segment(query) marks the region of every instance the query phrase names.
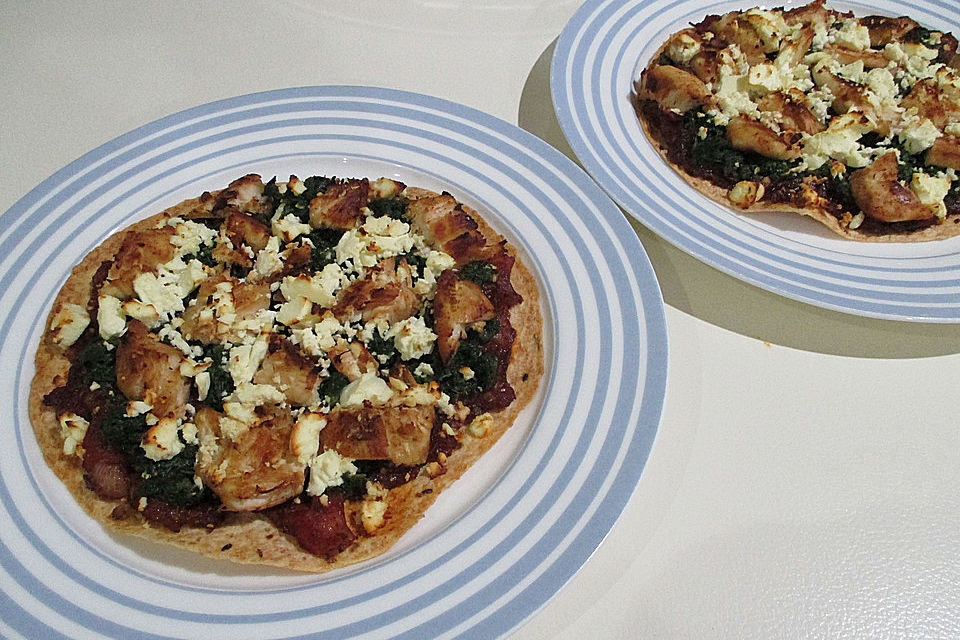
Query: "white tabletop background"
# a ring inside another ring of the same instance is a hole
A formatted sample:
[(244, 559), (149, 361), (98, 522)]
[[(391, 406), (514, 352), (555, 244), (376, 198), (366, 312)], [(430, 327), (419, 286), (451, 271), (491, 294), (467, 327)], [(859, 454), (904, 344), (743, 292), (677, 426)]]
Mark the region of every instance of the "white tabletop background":
[[(518, 639), (650, 638), (957, 638), (960, 630), (960, 326), (899, 323), (850, 316), (787, 300), (740, 282), (692, 259), (633, 223), (655, 267), (665, 298), (670, 347), (668, 388), (661, 425), (643, 477), (619, 522), (579, 574), (513, 636)], [(463, 103), (525, 128), (568, 154), (549, 97), (549, 63), (554, 41), (579, 4), (576, 0), (330, 0), (313, 2), (0, 2), (0, 211), (7, 209), (41, 180), (94, 147), (152, 120), (202, 103), (261, 90), (315, 84), (360, 84), (410, 90)]]

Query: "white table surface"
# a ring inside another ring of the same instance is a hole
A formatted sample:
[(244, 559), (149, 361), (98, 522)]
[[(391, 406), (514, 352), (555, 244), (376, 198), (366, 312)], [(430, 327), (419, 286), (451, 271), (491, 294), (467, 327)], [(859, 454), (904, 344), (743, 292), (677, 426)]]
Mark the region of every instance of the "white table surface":
[[(957, 638), (960, 629), (960, 327), (887, 322), (850, 316), (791, 301), (742, 283), (696, 261), (634, 224), (658, 274), (665, 300), (670, 346), (668, 389), (661, 426), (641, 482), (617, 525), (577, 576), (514, 634), (517, 639), (645, 638)], [(260, 90), (312, 84), (363, 84), (432, 94), (474, 107), (531, 131), (570, 155), (549, 102), (549, 61), (555, 39), (579, 4), (576, 0), (329, 0), (321, 2), (3, 2), (0, 6), (0, 211), (5, 210), (40, 181), (87, 151), (138, 126), (197, 104)]]

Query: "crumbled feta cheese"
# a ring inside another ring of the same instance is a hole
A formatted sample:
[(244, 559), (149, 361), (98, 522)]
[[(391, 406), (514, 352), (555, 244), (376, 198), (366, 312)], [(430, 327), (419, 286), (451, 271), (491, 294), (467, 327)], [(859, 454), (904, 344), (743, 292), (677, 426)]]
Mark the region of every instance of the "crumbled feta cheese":
[(171, 324), (166, 324), (161, 326), (157, 333), (160, 338), (178, 349), (188, 357), (198, 357), (202, 355), (203, 351), (202, 347), (198, 346), (190, 345), (182, 334)]
[(335, 335), (344, 329), (343, 325), (338, 321), (332, 313), (327, 312), (323, 315), (322, 319), (311, 327), (300, 329), (292, 329), (291, 334), (292, 341), (300, 346), (307, 354), (314, 356), (322, 356), (334, 346), (336, 341)]
[(397, 349), (402, 359), (407, 360), (417, 359), (432, 352), (437, 336), (426, 324), (423, 318), (418, 316), (412, 316), (392, 325), (385, 335), (386, 338), (392, 338)]
[(65, 349), (74, 344), (90, 323), (90, 317), (86, 309), (80, 305), (68, 303), (57, 306), (52, 316), (50, 324), (52, 342)]
[(271, 236), (268, 241), (266, 246), (261, 250), (257, 254), (254, 266), (254, 271), (260, 278), (266, 278), (272, 274), (280, 271), (283, 267), (283, 262), (280, 253), (280, 248), (279, 239), (275, 236)]
[(62, 437), (64, 438), (63, 451), (65, 455), (73, 455), (78, 452), (78, 446), (81, 445), (86, 434), (89, 424), (86, 419), (73, 413), (66, 413), (59, 416), (59, 421)]
[(181, 426), (181, 434), (183, 439), (186, 444), (198, 444), (199, 441), (198, 436), (198, 430), (194, 422), (184, 422)]
[(277, 313), (276, 318), (277, 322), (289, 327), (293, 327), (302, 324), (311, 314), (313, 307), (313, 303), (308, 299), (301, 297), (295, 297), (283, 303)]
[(198, 222), (176, 218), (172, 218), (167, 221), (167, 225), (175, 228), (176, 233), (171, 237), (170, 242), (178, 249), (177, 256), (182, 256), (197, 253), (203, 245), (210, 246), (217, 236), (218, 231)]
[(280, 288), (281, 293), (289, 300), (297, 297), (301, 297), (325, 307), (332, 306), (336, 301), (336, 292), (347, 283), (347, 278), (338, 264), (328, 264), (319, 272), (309, 277), (301, 276), (288, 276), (283, 278)]
[(944, 217), (946, 214), (946, 207), (944, 202), (944, 198), (950, 190), (951, 184), (951, 180), (946, 177), (937, 177), (931, 176), (923, 172), (915, 172), (912, 177), (910, 184), (911, 189), (922, 203), (936, 210), (938, 217)]
[(385, 216), (380, 217), (367, 217), (363, 225), (355, 229), (349, 230), (343, 234), (336, 247), (337, 262), (344, 265), (349, 261), (358, 272), (360, 267), (372, 267), (382, 259), (411, 251), (416, 243), (416, 238), (411, 234), (408, 223)]
[(312, 229), (309, 224), (301, 222), (299, 218), (293, 214), (289, 214), (284, 217), (275, 219), (271, 221), (271, 227), (273, 235), (281, 238), (286, 242), (290, 242), (300, 235), (306, 235), (310, 233)]
[(355, 474), (357, 469), (352, 460), (341, 455), (333, 449), (328, 449), (313, 458), (309, 463), (310, 477), (307, 489), (307, 494), (316, 496), (323, 494), (328, 487), (335, 487), (343, 484), (343, 476), (349, 474)]
[(139, 275), (134, 279), (134, 289), (140, 301), (152, 307), (161, 317), (168, 318), (178, 312), (183, 311), (184, 307), (179, 282), (156, 274), (147, 272)]
[(210, 372), (204, 371), (197, 374), (194, 379), (197, 389), (198, 400), (203, 401), (207, 398), (210, 389), (211, 381)]
[(679, 33), (671, 39), (666, 48), (665, 52), (668, 57), (675, 62), (681, 65), (687, 64), (701, 49), (701, 43), (688, 32), (684, 31)]
[(123, 312), (121, 301), (116, 297), (108, 295), (100, 295), (98, 298), (98, 308), (97, 317), (100, 335), (105, 341), (121, 335), (126, 331), (126, 318)]
[(251, 341), (247, 341), (231, 348), (227, 368), (236, 386), (250, 382), (267, 354), (269, 345), (269, 334), (261, 334)]
[(283, 402), (285, 397), (281, 391), (272, 385), (266, 384), (255, 384), (247, 382), (239, 384), (235, 389), (234, 392), (225, 398), (225, 406), (228, 401), (234, 403), (238, 403), (247, 407), (254, 407), (266, 404), (278, 404)]
[(919, 153), (933, 145), (933, 144), (940, 135), (940, 131), (932, 121), (926, 118), (910, 121), (903, 127), (898, 135), (898, 138), (908, 153), (914, 154)]
[(366, 400), (376, 403), (385, 403), (393, 396), (393, 392), (388, 383), (373, 372), (365, 372), (357, 379), (349, 383), (342, 389), (339, 402), (343, 406), (360, 406)]
[(292, 452), (300, 463), (307, 464), (316, 456), (319, 448), (319, 433), (326, 426), (327, 420), (323, 414), (311, 412), (304, 412), (297, 420), (291, 433), (290, 446)]
[(419, 378), (427, 378), (432, 377), (434, 373), (434, 369), (430, 364), (426, 363), (420, 363), (413, 371), (414, 375)]
[(366, 485), (366, 495), (363, 500), (361, 506), (361, 522), (367, 534), (372, 533), (382, 526), (384, 522), (388, 505), (387, 500), (389, 493), (386, 489), (377, 483), (370, 482), (368, 481)]
[[(755, 117), (759, 115), (758, 105), (749, 96), (750, 84), (748, 75), (732, 74), (726, 71), (726, 67), (721, 67), (719, 80), (715, 92), (718, 104), (720, 108), (720, 113), (728, 119), (737, 115), (742, 114)], [(716, 124), (722, 124), (718, 120)]]
[(804, 161), (803, 168), (812, 170), (818, 168), (831, 159), (838, 160), (849, 166), (862, 167), (869, 165), (877, 150), (865, 148), (857, 140), (872, 128), (868, 119), (860, 112), (850, 112), (835, 118), (827, 129), (804, 139), (802, 157)]
[(128, 403), (125, 412), (125, 416), (130, 417), (134, 417), (148, 413), (153, 409), (152, 405), (146, 402), (139, 400), (134, 400), (129, 402)]
[(897, 86), (893, 74), (888, 70), (884, 68), (874, 68), (865, 74), (865, 81), (870, 90), (883, 102), (894, 100), (897, 95)]
[(751, 8), (741, 14), (759, 36), (763, 45), (764, 53), (772, 53), (780, 48), (782, 38), (788, 31), (788, 27), (784, 19), (780, 14), (758, 8)]
[(858, 84), (865, 84), (867, 80), (867, 75), (864, 64), (862, 60), (857, 60), (848, 64), (836, 67), (834, 72), (837, 76)]
[(157, 311), (152, 305), (144, 303), (138, 300), (127, 300), (122, 303), (122, 309), (125, 316), (139, 320), (145, 324), (148, 328), (155, 328), (160, 321), (160, 317)]
[(145, 432), (140, 448), (144, 451), (146, 457), (154, 461), (169, 460), (181, 452), (185, 446), (179, 435), (180, 422), (173, 418), (164, 418)]
[(842, 21), (840, 27), (836, 29), (830, 29), (827, 38), (828, 43), (835, 44), (856, 51), (862, 51), (870, 47), (870, 36), (868, 28), (860, 23), (858, 19), (853, 17)]
[(472, 436), (478, 438), (484, 437), (492, 427), (494, 423), (493, 417), (488, 413), (484, 413), (475, 417), (467, 427), (467, 432)]

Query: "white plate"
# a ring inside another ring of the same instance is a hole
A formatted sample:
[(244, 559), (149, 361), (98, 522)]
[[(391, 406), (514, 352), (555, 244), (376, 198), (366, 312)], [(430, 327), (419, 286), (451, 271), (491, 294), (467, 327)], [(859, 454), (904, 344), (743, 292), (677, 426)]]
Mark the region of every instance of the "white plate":
[[(551, 91), (560, 126), (582, 165), (628, 213), (672, 244), (720, 270), (778, 294), (823, 307), (860, 315), (891, 319), (952, 323), (960, 322), (960, 237), (928, 243), (861, 243), (842, 240), (817, 222), (792, 214), (744, 215), (715, 203), (691, 189), (664, 162), (645, 138), (630, 100), (634, 80), (670, 34), (709, 15), (755, 6), (748, 1), (686, 0), (587, 0), (568, 23), (558, 40), (552, 61)], [(955, 32), (960, 21), (960, 6), (950, 2), (879, 0), (868, 2), (833, 2), (829, 6), (862, 14), (909, 15), (928, 27)]]
[[(281, 638), (320, 634), (324, 637), (498, 637), (515, 629), (571, 578), (609, 531), (638, 482), (658, 426), (665, 386), (667, 349), (662, 301), (653, 271), (636, 236), (614, 204), (572, 162), (529, 133), (477, 111), (435, 98), (389, 90), (353, 87), (308, 87), (243, 96), (194, 108), (137, 129), (85, 155), (39, 185), (3, 215), (0, 255), (0, 342), (3, 405), (11, 416), (1, 426), (5, 452), (0, 458), (0, 636), (154, 638)], [(42, 460), (29, 423), (26, 399), (33, 372), (33, 355), (48, 306), (72, 265), (114, 230), (204, 190), (218, 188), (244, 173), (391, 177), (419, 186), (446, 189), (475, 208), (517, 247), (542, 286), (547, 371), (537, 399), (502, 440), (441, 498), (427, 516), (386, 555), (351, 568), (318, 576), (223, 563), (107, 533), (83, 514)]]

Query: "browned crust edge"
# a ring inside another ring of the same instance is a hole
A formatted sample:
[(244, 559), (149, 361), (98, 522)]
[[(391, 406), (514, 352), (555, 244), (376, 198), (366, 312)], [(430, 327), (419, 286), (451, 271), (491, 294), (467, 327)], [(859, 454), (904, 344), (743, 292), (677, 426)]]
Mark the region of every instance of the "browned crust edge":
[[(255, 514), (235, 514), (225, 524), (212, 530), (186, 528), (177, 533), (148, 525), (139, 515), (123, 520), (115, 520), (110, 516), (118, 502), (101, 500), (86, 487), (78, 457), (63, 455), (63, 442), (56, 413), (43, 403), (44, 396), (64, 382), (70, 364), (62, 350), (52, 342), (49, 328), (54, 309), (65, 302), (87, 306), (91, 282), (99, 265), (115, 255), (126, 234), (155, 226), (161, 221), (173, 217), (190, 217), (190, 213), (205, 209), (200, 198), (194, 198), (133, 224), (109, 237), (74, 268), (55, 299), (35, 359), (35, 373), (29, 395), (29, 414), (40, 448), (47, 463), (87, 514), (107, 529), (236, 563), (262, 565), (318, 573), (348, 566), (383, 554), (420, 520), (439, 495), (467, 471), (506, 431), (535, 396), (543, 371), (542, 318), (538, 287), (534, 276), (510, 247), (511, 254), (516, 258), (510, 281), (524, 300), (511, 310), (511, 321), (517, 332), (506, 376), (516, 391), (516, 399), (508, 408), (494, 414), (493, 424), (483, 437), (463, 436), (461, 448), (448, 458), (443, 474), (431, 479), (426, 473), (388, 493), (387, 521), (372, 535), (360, 538), (331, 562), (301, 550), (291, 537), (282, 533), (263, 516)], [(476, 211), (465, 207), (488, 239), (501, 239)], [(419, 189), (415, 192), (425, 196), (434, 193)]]

